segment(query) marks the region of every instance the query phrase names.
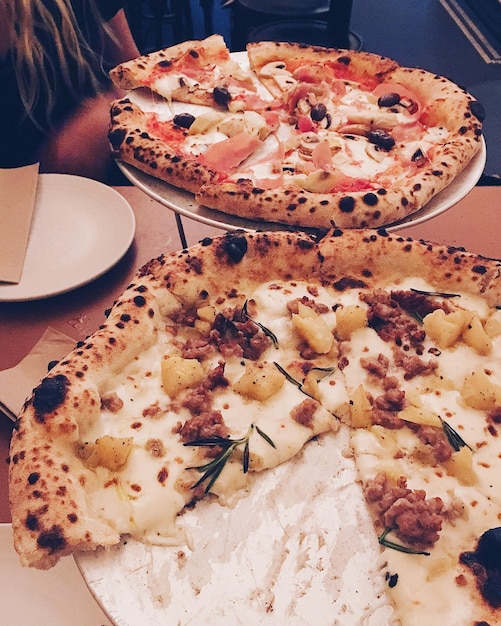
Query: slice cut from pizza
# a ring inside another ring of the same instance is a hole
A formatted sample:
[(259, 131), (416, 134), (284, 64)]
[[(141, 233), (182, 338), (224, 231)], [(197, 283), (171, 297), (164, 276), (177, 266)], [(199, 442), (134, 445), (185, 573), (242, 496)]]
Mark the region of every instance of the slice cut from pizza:
[(499, 534), (499, 428), (501, 400), (501, 263), (448, 247), (388, 235), (385, 231), (335, 231), (319, 240), (298, 233), (232, 233), (147, 263), (108, 313), (106, 324), (51, 370), (26, 403), (12, 439), (9, 486), (15, 544), (24, 564), (48, 569), (66, 554), (116, 545), (124, 535), (150, 545), (181, 545), (187, 541), (182, 514), (184, 507), (203, 497), (217, 497), (223, 504), (248, 494), (256, 474), (292, 459), (313, 438), (322, 434), (349, 433), (360, 484), (382, 551), (380, 569), (400, 624), (415, 625), (440, 614), (446, 623), (498, 622), (501, 603), (498, 592), (499, 559), (486, 557)]
[(257, 97), (257, 89), (252, 75), (243, 71), (239, 64), (232, 59), (223, 38), (219, 35), (213, 35), (202, 41), (187, 41), (168, 48), (157, 51), (123, 63), (112, 69), (109, 75), (116, 86), (127, 91), (138, 88), (145, 87), (160, 95), (169, 102), (174, 100), (189, 103), (226, 108), (231, 99), (247, 96)]
[(140, 169), (147, 172), (154, 172), (156, 176), (174, 185), (195, 193), (205, 184), (214, 181), (220, 181), (241, 171), (242, 167), (251, 167), (253, 162), (257, 165), (265, 159), (276, 143), (272, 134), (278, 127), (279, 115), (271, 111), (243, 111), (236, 113), (211, 109), (195, 110), (196, 115), (186, 110), (175, 115), (143, 110), (128, 98), (115, 102), (111, 112), (110, 143), (115, 154), (125, 161), (132, 162)]

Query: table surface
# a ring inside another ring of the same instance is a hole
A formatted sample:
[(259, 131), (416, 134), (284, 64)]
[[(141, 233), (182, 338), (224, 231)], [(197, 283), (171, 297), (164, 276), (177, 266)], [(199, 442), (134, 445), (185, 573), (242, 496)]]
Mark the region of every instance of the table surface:
[[(78, 341), (84, 339), (95, 331), (104, 320), (104, 312), (123, 291), (138, 268), (147, 261), (162, 253), (181, 249), (181, 242), (174, 213), (135, 187), (116, 187), (118, 191), (128, 200), (134, 211), (137, 223), (135, 240), (130, 249), (119, 263), (102, 277), (72, 292), (44, 300), (18, 303), (0, 303), (0, 370), (12, 367), (25, 357), (49, 325)], [(405, 228), (397, 233), (402, 236), (423, 239), (464, 248), (471, 252), (494, 258), (501, 258), (501, 239), (498, 225), (501, 218), (501, 187), (476, 187), (459, 203), (444, 213), (427, 222)], [(10, 522), (7, 491), (7, 462), (9, 441), (12, 427), (10, 422), (0, 415), (0, 458), (4, 460), (0, 467), (0, 522)], [(223, 230), (183, 218), (183, 225), (188, 245), (192, 245), (204, 237), (220, 234)]]

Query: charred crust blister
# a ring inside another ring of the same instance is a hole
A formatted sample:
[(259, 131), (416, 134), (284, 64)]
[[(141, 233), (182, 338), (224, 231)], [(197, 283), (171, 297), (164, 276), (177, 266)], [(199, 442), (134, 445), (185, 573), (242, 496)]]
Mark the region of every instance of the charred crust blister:
[(39, 547), (49, 552), (49, 554), (53, 554), (63, 550), (66, 545), (66, 539), (63, 531), (60, 526), (56, 525), (49, 530), (41, 532), (38, 537), (37, 542)]
[(38, 420), (43, 422), (46, 414), (51, 413), (64, 403), (67, 395), (67, 391), (69, 384), (68, 378), (62, 374), (58, 374), (57, 376), (45, 378), (38, 387), (34, 389), (32, 402), (35, 410), (35, 414)]
[(470, 102), (469, 107), (471, 111), (480, 122), (482, 122), (485, 120), (486, 114), (484, 106), (478, 101), (474, 100)]

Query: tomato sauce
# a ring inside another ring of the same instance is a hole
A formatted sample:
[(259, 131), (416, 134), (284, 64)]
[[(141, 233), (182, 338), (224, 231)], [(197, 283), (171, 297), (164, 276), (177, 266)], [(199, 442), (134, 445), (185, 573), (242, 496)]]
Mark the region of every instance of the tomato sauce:
[(148, 119), (146, 126), (146, 130), (151, 134), (157, 137), (173, 148), (179, 148), (185, 140), (186, 134), (186, 130), (176, 125), (171, 121), (159, 121), (155, 115)]
[(307, 59), (292, 59), (287, 61), (287, 69), (294, 74), (297, 70), (303, 82), (311, 82), (318, 83), (323, 80), (329, 82), (336, 80), (340, 80), (354, 82), (360, 85), (361, 89), (372, 91), (378, 84), (378, 80), (371, 75), (358, 73), (351, 69), (350, 65), (336, 61), (325, 61), (321, 63), (312, 63)]

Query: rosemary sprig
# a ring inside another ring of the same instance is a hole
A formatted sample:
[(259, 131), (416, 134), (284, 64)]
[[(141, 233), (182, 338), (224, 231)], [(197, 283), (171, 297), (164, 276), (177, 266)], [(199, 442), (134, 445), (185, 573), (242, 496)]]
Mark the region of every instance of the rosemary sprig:
[(463, 447), (465, 446), (473, 450), (462, 438), (453, 427), (444, 420), (439, 417), (445, 434), (449, 442), (453, 449), (457, 452)]
[(443, 292), (439, 292), (431, 291), (421, 290), (414, 288), (410, 288), (410, 291), (420, 294), (424, 295), (431, 296), (446, 298), (450, 298), (461, 297), (460, 294)]
[[(289, 382), (296, 386), (301, 392), (310, 397), (314, 399), (313, 396), (305, 391), (303, 387), (304, 381), (299, 381), (289, 374), (286, 369), (282, 367), (279, 363), (273, 362), (275, 366)], [(309, 371), (318, 371), (323, 373), (318, 379), (317, 377), (317, 382), (330, 375), (335, 371), (334, 367), (325, 368), (321, 367), (314, 367)]]
[(314, 367), (309, 371), (317, 371), (322, 372), (322, 376), (321, 374), (320, 377), (317, 377), (317, 382), (319, 382), (330, 375), (331, 374), (335, 371), (335, 367)]
[(301, 382), (297, 380), (288, 373), (279, 363), (275, 362), (273, 362), (275, 366), (284, 376), (288, 381), (297, 387), (301, 390), (302, 382)]
[(225, 438), (217, 435), (213, 437), (202, 438), (184, 443), (184, 446), (206, 447), (219, 447), (223, 449), (216, 457), (204, 465), (187, 467), (189, 470), (193, 469), (203, 473), (199, 480), (192, 486), (192, 490), (196, 488), (208, 479), (205, 489), (205, 493), (208, 493), (220, 475), (227, 462), (238, 447), (244, 445), (243, 456), (243, 472), (247, 473), (249, 469), (250, 455), (250, 438), (254, 429), (271, 447), (276, 448), (275, 444), (269, 436), (256, 425), (252, 422), (247, 432), (243, 437), (236, 439)]
[(254, 320), (249, 316), (247, 305), (248, 301), (247, 299), (242, 307), (242, 313), (241, 311), (242, 319), (244, 322), (248, 320), (260, 328), (263, 332), (272, 342), (275, 348), (278, 349), (279, 346), (278, 339), (274, 333), (269, 329), (261, 323)]
[(391, 528), (386, 528), (383, 532), (378, 538), (379, 544), (385, 547), (393, 549), (404, 553), (418, 555), (423, 555), (428, 556), (431, 554), (428, 552), (414, 549), (392, 541), (387, 539), (387, 535), (391, 532)]

